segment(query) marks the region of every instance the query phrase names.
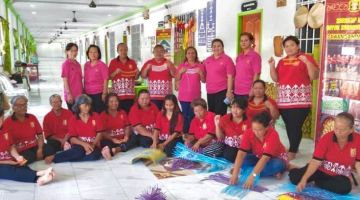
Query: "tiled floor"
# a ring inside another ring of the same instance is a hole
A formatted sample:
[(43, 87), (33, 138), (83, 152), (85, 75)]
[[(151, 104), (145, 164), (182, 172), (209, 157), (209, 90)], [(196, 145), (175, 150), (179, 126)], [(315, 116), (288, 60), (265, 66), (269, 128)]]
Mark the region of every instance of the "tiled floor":
[[(0, 200), (25, 200), (29, 199), (46, 200), (54, 200), (101, 199), (132, 200), (148, 187), (158, 185), (166, 194), (169, 200), (173, 199), (196, 200), (235, 199), (232, 197), (224, 196), (221, 192), (225, 185), (211, 181), (200, 181), (209, 174), (202, 174), (158, 180), (143, 163), (130, 164), (130, 160), (142, 149), (138, 148), (128, 152), (119, 154), (111, 161), (106, 161), (102, 160), (94, 162), (74, 163), (52, 164), (57, 174), (54, 183), (39, 187), (33, 184), (0, 180)], [(60, 76), (60, 72), (61, 60), (50, 60), (40, 59), (40, 67), (41, 79), (39, 83), (33, 83), (30, 97), (29, 112), (35, 114), (41, 122), (45, 114), (49, 111), (50, 107), (48, 101), (48, 97), (54, 93), (62, 94), (62, 82)], [(313, 148), (313, 141), (304, 139), (302, 143), (299, 156), (293, 163), (303, 166), (310, 159)], [(279, 183), (288, 181), (288, 177), (286, 175), (280, 182), (273, 179), (261, 179), (261, 185), (270, 186)], [(251, 192), (243, 199), (272, 199), (264, 194)], [(47, 167), (43, 161), (30, 165), (34, 169), (43, 169)], [(278, 127), (283, 143), (287, 145), (287, 138), (282, 128)]]

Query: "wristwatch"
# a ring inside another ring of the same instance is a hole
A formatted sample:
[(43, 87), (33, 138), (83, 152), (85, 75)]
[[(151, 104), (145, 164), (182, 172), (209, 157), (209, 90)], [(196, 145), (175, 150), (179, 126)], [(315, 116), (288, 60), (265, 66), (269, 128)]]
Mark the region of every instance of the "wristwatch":
[(255, 173), (253, 173), (252, 176), (255, 177), (258, 175)]

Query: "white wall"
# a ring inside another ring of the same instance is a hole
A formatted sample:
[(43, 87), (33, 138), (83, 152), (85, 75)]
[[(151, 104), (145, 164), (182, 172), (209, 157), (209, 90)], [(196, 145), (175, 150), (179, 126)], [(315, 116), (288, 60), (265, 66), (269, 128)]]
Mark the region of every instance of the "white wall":
[(5, 5), (5, 4), (3, 0), (0, 0), (0, 16), (3, 16), (1, 17), (6, 18), (6, 17), (5, 14), (6, 16), (5, 10), (6, 12)]
[(45, 58), (65, 58), (65, 51), (62, 47), (61, 43), (50, 43), (52, 44), (44, 43), (38, 43), (37, 48), (38, 57)]

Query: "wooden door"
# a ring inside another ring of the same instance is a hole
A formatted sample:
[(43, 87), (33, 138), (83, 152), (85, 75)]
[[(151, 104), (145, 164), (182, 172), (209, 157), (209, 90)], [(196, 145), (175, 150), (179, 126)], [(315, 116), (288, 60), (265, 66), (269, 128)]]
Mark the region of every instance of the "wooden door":
[(256, 14), (251, 14), (242, 16), (242, 32), (247, 32), (252, 33), (255, 39), (255, 51), (260, 54), (260, 48), (261, 30), (261, 13), (254, 13)]

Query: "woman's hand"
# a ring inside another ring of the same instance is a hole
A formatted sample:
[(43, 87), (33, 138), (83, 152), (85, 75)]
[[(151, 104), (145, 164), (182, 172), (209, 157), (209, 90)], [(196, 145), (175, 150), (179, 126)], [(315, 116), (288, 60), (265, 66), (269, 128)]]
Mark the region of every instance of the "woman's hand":
[(247, 179), (243, 186), (243, 188), (248, 189), (252, 188), (253, 187), (254, 179), (255, 177), (251, 175), (250, 175)]
[(236, 185), (238, 182), (238, 175), (237, 174), (233, 174), (235, 173), (233, 172), (229, 182), (231, 186), (232, 185)]
[(297, 184), (296, 188), (298, 192), (302, 192), (305, 187), (306, 187), (307, 182), (308, 181), (302, 178), (298, 184)]
[(270, 108), (272, 105), (269, 100), (266, 100), (264, 103), (265, 107), (269, 109), (270, 109)]
[(220, 121), (221, 116), (220, 115), (216, 115), (214, 118), (214, 122), (217, 127), (218, 125), (219, 127)]
[(306, 64), (309, 62), (309, 61), (305, 55), (301, 55), (297, 58), (299, 59)]
[(191, 149), (195, 152), (198, 152), (200, 148), (200, 145), (197, 141), (192, 147)]
[(90, 144), (86, 142), (85, 141), (83, 145), (82, 145), (85, 151), (86, 155), (87, 155), (91, 154), (94, 150), (94, 147)]
[(67, 96), (67, 101), (69, 104), (73, 104), (74, 102), (74, 101), (73, 97), (71, 93), (68, 93)]
[(275, 67), (275, 61), (273, 57), (270, 57), (269, 61), (268, 59), (268, 62), (270, 66), (271, 67)]
[(234, 96), (233, 92), (231, 91), (227, 91), (226, 96), (230, 102), (233, 100)]

